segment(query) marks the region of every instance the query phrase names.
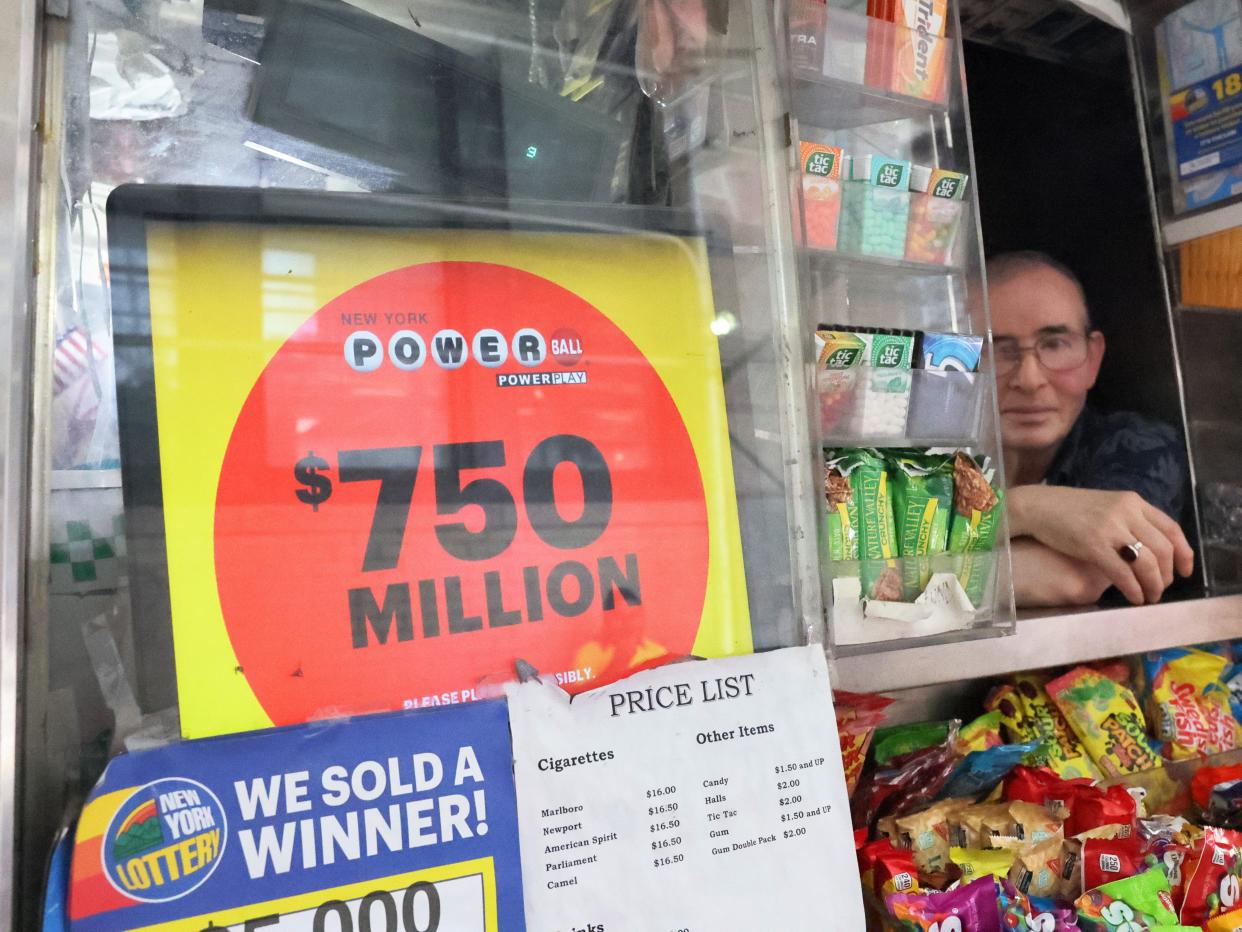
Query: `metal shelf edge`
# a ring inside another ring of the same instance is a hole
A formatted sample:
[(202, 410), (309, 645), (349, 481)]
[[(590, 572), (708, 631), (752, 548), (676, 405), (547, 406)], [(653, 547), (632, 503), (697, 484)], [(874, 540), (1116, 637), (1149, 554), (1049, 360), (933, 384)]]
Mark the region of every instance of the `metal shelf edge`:
[(999, 676), (1022, 670), (1069, 665), (1151, 650), (1242, 637), (1242, 594), (1143, 606), (1075, 611), (1070, 613), (1019, 618), (1014, 635), (839, 658), (832, 662), (832, 683), (835, 688), (860, 692), (885, 692), (951, 682)]

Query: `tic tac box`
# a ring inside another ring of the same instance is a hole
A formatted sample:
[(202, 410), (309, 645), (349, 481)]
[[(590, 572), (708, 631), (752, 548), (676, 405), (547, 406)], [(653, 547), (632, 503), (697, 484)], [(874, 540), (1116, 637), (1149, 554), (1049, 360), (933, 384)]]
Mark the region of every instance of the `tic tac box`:
[(113, 759), (87, 801), (76, 828), (69, 894), (69, 932), (242, 930), (365, 929), (392, 917), (409, 917), (405, 923), (378, 928), (451, 929), (472, 932), (525, 929), (507, 707), (502, 701), (371, 716), (181, 743)]
[(800, 143), (799, 159), (807, 246), (822, 249), (836, 249), (842, 195), (841, 182), (845, 157), (842, 148), (804, 141)]

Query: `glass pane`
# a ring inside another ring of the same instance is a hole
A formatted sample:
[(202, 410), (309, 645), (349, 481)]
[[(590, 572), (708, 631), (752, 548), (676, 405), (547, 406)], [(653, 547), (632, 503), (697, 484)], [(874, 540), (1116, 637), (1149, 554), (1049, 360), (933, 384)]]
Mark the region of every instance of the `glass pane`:
[(809, 530), (815, 467), (805, 454), (808, 332), (797, 320), (785, 140), (773, 132), (784, 112), (769, 11), (750, 3), (707, 2), (673, 20), (621, 0), (445, 0), (416, 6), (382, 1), (72, 0), (70, 19), (49, 28), (48, 121), (56, 127), (44, 232), (54, 258), (54, 398), (37, 426), (50, 445), (51, 572), (46, 674), (31, 679), (31, 698), (48, 706), (46, 730), (29, 734), (27, 858), (41, 863), (60, 813), (94, 781), (111, 754), (147, 744), (349, 713), (456, 702), (491, 695), (522, 659), (578, 691), (651, 663), (801, 643), (822, 619)]

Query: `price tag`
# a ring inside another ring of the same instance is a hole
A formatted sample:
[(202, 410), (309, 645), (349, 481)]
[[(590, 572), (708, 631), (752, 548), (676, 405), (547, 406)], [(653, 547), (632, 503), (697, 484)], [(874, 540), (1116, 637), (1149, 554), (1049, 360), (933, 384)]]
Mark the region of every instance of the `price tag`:
[(481, 698), (522, 659), (575, 692), (664, 659), (746, 652), (751, 641), (709, 276), (702, 244), (673, 237), (632, 234), (410, 233), (204, 224), (153, 224), (147, 237), (153, 362), (168, 578), (183, 734), (195, 737), (345, 713), (451, 704)]

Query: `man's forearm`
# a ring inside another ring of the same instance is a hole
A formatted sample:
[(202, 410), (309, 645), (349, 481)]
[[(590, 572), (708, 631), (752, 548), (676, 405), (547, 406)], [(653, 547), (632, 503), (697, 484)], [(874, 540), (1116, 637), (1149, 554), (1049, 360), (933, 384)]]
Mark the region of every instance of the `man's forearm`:
[(1015, 539), (1034, 536), (1035, 520), (1032, 515), (1040, 487), (1025, 485), (1011, 488), (1006, 495), (1006, 513), (1009, 532), (1011, 539)]
[(1028, 537), (1012, 540), (1013, 580), (1017, 607), (1049, 607), (1073, 605), (1089, 605), (1097, 602), (1109, 585), (1109, 580), (1091, 564), (1072, 559)]

